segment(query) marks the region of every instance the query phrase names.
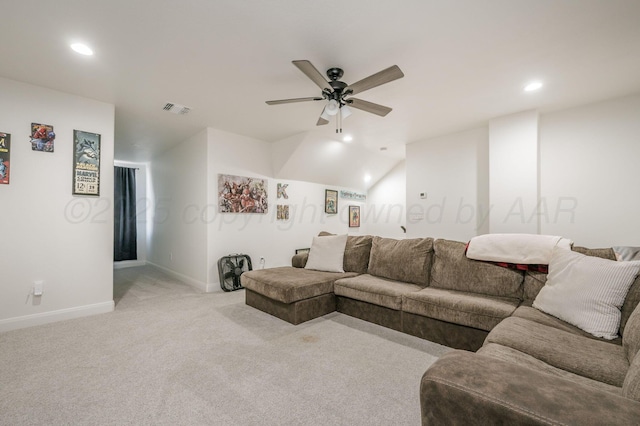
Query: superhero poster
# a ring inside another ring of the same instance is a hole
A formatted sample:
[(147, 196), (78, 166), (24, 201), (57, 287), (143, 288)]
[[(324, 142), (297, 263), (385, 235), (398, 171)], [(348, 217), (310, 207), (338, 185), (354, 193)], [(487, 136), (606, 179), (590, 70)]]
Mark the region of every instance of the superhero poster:
[(267, 180), (255, 178), (218, 174), (218, 190), (219, 212), (224, 213), (267, 213), (268, 208), (267, 185)]
[(35, 123), (31, 123), (31, 133), (30, 140), (32, 147), (32, 151), (54, 152), (54, 148), (55, 134), (53, 128), (54, 127), (50, 125)]
[(72, 195), (86, 195), (99, 196), (100, 182), (100, 135), (78, 130), (74, 130), (73, 190)]
[(10, 149), (11, 135), (7, 133), (0, 132), (0, 184), (10, 184)]

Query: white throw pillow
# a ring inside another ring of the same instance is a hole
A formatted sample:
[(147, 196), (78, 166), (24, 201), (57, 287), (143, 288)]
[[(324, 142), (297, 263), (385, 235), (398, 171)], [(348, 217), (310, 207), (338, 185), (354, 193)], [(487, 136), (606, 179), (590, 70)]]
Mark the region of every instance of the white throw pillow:
[(565, 321), (595, 336), (611, 340), (617, 337), (621, 316), (621, 309), (629, 289), (640, 271), (640, 262), (619, 262), (585, 255), (556, 247), (552, 253), (547, 281), (533, 302), (533, 307)]
[(322, 236), (314, 237), (305, 268), (310, 269), (329, 272), (344, 272), (343, 266), (344, 254), (348, 235), (329, 236)]

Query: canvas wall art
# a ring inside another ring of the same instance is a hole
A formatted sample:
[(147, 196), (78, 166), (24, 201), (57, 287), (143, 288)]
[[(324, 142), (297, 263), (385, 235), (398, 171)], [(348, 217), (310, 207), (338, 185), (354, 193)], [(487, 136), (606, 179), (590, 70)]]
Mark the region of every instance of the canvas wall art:
[(224, 213), (267, 213), (268, 207), (267, 180), (255, 178), (230, 175), (218, 174), (218, 194), (219, 212)]

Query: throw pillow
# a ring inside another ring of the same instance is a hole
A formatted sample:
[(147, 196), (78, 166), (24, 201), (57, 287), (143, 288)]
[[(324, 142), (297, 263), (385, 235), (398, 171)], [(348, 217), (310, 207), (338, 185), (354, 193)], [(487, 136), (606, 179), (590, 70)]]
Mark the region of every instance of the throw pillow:
[(621, 309), (628, 291), (640, 271), (640, 262), (618, 262), (585, 255), (556, 247), (553, 251), (549, 267), (549, 272), (545, 286), (541, 289), (533, 303), (533, 307), (567, 322), (595, 336), (610, 340), (616, 338), (620, 325)]
[(314, 237), (309, 254), (305, 269), (310, 269), (329, 272), (344, 272), (343, 263), (345, 248), (348, 235), (344, 235), (330, 236), (322, 236)]

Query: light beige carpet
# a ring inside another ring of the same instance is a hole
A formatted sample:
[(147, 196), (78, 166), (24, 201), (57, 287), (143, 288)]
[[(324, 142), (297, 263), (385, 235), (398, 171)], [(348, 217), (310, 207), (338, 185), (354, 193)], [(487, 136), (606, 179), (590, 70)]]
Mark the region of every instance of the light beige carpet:
[(114, 296), (116, 303), (116, 312), (3, 333), (0, 333), (0, 425), (416, 425), (420, 425), (419, 381), (426, 368), (449, 349), (445, 347), (337, 313), (294, 326), (244, 304), (244, 292), (202, 294), (151, 267), (115, 270)]

